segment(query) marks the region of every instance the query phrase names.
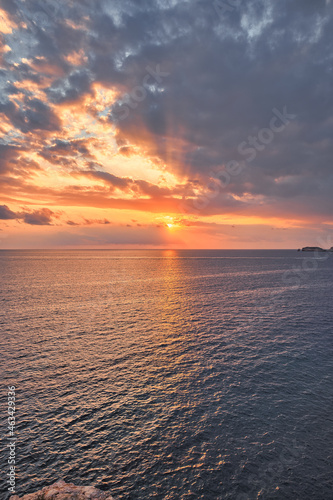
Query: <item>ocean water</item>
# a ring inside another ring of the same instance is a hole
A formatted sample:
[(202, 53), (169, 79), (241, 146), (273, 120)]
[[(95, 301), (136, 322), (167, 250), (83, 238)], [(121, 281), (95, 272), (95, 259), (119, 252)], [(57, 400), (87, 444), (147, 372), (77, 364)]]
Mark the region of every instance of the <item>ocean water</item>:
[[(16, 427), (17, 491), (19, 495), (37, 490), (61, 478), (82, 485), (93, 484), (103, 490), (109, 490), (116, 500), (201, 500), (299, 499), (328, 500), (333, 498), (332, 460), (333, 440), (333, 355), (332, 338), (333, 254), (314, 255), (290, 251), (0, 251), (1, 286), (0, 301), (2, 377), (1, 392), (1, 434), (6, 445), (6, 401), (8, 384), (16, 387)], [(2, 470), (6, 473), (8, 450), (4, 447), (1, 453)], [(7, 489), (3, 474), (2, 491)]]

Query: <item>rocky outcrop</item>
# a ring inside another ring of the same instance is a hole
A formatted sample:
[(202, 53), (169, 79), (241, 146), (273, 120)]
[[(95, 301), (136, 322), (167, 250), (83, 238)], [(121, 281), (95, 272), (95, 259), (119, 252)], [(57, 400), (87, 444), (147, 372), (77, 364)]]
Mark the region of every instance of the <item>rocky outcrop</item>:
[(114, 500), (110, 494), (97, 489), (91, 486), (76, 486), (71, 483), (66, 483), (62, 479), (50, 486), (46, 487), (39, 491), (34, 493), (23, 495), (25, 496), (20, 497), (16, 495), (10, 497), (10, 500)]

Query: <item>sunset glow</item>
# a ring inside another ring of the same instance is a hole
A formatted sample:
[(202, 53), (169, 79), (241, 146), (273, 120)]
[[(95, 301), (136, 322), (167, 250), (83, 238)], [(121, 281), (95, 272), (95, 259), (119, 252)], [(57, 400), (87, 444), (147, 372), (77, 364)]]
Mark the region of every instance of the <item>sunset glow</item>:
[[(157, 2), (145, 13), (151, 20), (149, 36), (138, 5), (102, 2), (101, 8), (62, 1), (52, 16), (33, 1), (30, 9), (12, 9), (3, 2), (0, 12), (0, 60), (2, 75), (2, 100), (0, 106), (0, 173), (1, 177), (0, 248), (106, 247), (189, 248), (293, 248), (326, 237), (332, 226), (330, 143), (327, 135), (332, 120), (325, 99), (331, 99), (329, 89), (317, 93), (311, 82), (303, 81), (304, 100), (299, 99), (298, 72), (312, 74), (315, 61), (298, 51), (303, 27), (299, 25), (281, 53), (273, 42), (270, 48), (275, 58), (258, 67), (249, 62), (253, 56), (263, 63), (264, 55), (262, 49), (275, 32), (281, 44), (284, 36), (278, 12), (272, 17), (242, 8), (240, 25), (229, 35), (221, 33), (221, 19), (215, 19), (213, 6), (197, 16), (203, 20), (198, 27), (189, 10), (185, 19), (177, 15), (178, 3), (163, 10)], [(325, 41), (329, 28), (327, 22), (308, 45), (307, 53), (321, 43), (322, 60), (316, 60), (316, 72), (325, 72)], [(283, 59), (289, 53), (290, 64), (284, 61), (288, 75), (288, 93), (281, 82), (273, 91), (276, 69)], [(332, 7), (328, 4), (315, 15), (327, 16)], [(247, 68), (247, 73), (239, 78), (237, 67)], [(222, 48), (230, 43), (231, 55)], [(319, 128), (310, 109), (315, 109)], [(294, 71), (294, 57), (300, 69)], [(189, 42), (182, 40), (183, 29)]]

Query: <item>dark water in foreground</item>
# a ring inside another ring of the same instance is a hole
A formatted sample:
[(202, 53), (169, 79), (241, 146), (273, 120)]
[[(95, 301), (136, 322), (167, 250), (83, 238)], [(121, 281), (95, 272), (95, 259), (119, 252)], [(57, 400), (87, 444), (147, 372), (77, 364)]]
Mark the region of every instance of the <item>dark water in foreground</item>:
[[(332, 462), (333, 436), (333, 366), (332, 327), (333, 255), (319, 262), (312, 254), (282, 251), (1, 251), (0, 256), (1, 285), (2, 377), (1, 397), (5, 403), (8, 384), (15, 384), (17, 394), (17, 494), (30, 493), (61, 478), (79, 484), (92, 484), (113, 494), (116, 500), (125, 499), (219, 499), (224, 500), (273, 499), (328, 500), (333, 498)], [(1, 455), (2, 470), (6, 473), (7, 449)], [(5, 408), (0, 423), (5, 424)]]

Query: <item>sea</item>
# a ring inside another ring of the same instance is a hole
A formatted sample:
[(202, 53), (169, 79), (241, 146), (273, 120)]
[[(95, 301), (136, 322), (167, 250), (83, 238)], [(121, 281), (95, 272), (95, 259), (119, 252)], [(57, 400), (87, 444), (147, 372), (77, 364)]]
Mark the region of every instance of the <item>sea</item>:
[(115, 500), (333, 500), (332, 456), (333, 452), (333, 253), (311, 253), (288, 250), (82, 250), (0, 251), (1, 389), (1, 453), (3, 498), (8, 498), (9, 436), (7, 417), (8, 386), (15, 387), (15, 470), (16, 492), (19, 496), (36, 491), (61, 479), (79, 485), (93, 485), (112, 494)]

